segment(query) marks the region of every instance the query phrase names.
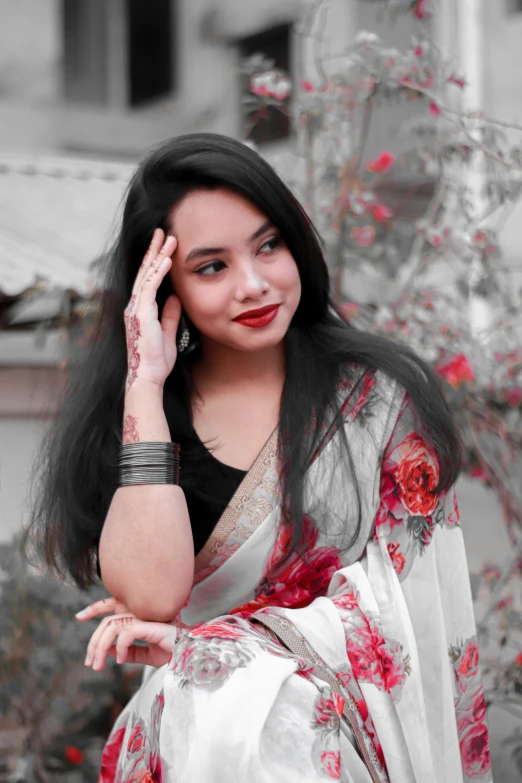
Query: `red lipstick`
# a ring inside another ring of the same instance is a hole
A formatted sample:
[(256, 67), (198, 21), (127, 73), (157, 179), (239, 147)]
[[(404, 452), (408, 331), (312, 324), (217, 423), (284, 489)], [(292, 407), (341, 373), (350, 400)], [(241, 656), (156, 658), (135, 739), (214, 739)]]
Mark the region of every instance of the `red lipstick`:
[(269, 305), (243, 313), (235, 318), (234, 320), (243, 325), (253, 328), (259, 328), (269, 324), (276, 316), (279, 309), (280, 305), (276, 304), (277, 305)]

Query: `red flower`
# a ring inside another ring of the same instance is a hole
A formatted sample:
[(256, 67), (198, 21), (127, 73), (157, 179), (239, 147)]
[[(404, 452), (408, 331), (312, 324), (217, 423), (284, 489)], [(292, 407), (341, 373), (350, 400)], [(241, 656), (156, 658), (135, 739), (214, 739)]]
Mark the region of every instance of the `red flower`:
[(438, 497), (435, 491), (439, 479), (437, 467), (426, 448), (423, 440), (413, 432), (400, 444), (401, 451), (405, 452), (399, 462), (396, 473), (396, 479), (404, 506), (411, 516), (429, 516), (436, 508)]
[(480, 479), (482, 481), (487, 482), (487, 477), (483, 468), (479, 466), (473, 466), (470, 471), (470, 475), (474, 478)]
[(307, 92), (314, 92), (315, 90), (314, 86), (308, 81), (306, 80), (302, 80), (301, 83), (301, 88)]
[(513, 407), (519, 406), (522, 401), (522, 388), (516, 388), (509, 391), (506, 395), (506, 400), (507, 404)]
[(475, 376), (472, 368), (466, 356), (462, 353), (452, 357), (448, 360), (443, 362), (436, 366), (437, 373), (447, 381), (453, 388), (458, 389), (463, 382), (475, 382)]
[(340, 756), (340, 752), (328, 751), (324, 751), (321, 755), (321, 771), (328, 775), (332, 779), (341, 780)]
[(341, 311), (344, 317), (348, 320), (353, 318), (357, 318), (360, 314), (360, 308), (356, 303), (352, 302), (348, 302), (341, 307)]
[(414, 50), (414, 55), (419, 57), (420, 56), (422, 55), (423, 51), (421, 46), (419, 44)]
[(519, 653), (514, 662), (516, 666), (518, 666), (522, 668), (522, 652), (520, 653)]
[(487, 727), (485, 723), (471, 723), (465, 728), (460, 737), (460, 748), (462, 760), (463, 771), (468, 778), (480, 777), (490, 770), (490, 760), (489, 743)]
[(392, 153), (387, 151), (382, 151), (378, 158), (371, 161), (366, 165), (367, 170), (373, 173), (384, 173), (391, 169), (395, 162), (395, 158)]
[(404, 557), (400, 551), (400, 544), (397, 542), (389, 542), (387, 545), (388, 552), (390, 556), (392, 563), (397, 574), (400, 574), (402, 571), (406, 562)]
[(355, 243), (362, 247), (369, 247), (373, 242), (375, 238), (375, 228), (372, 226), (356, 227), (356, 226), (351, 229), (351, 237)]
[(435, 102), (431, 102), (429, 106), (429, 110), (430, 114), (434, 117), (438, 117), (441, 113), (441, 109), (440, 108)]
[(100, 773), (98, 783), (114, 783), (115, 779), (118, 760), (122, 746), (126, 728), (125, 725), (112, 734), (104, 748), (102, 756)]
[(84, 754), (78, 747), (67, 745), (64, 750), (64, 757), (70, 764), (75, 765), (79, 765), (83, 762), (84, 758)]
[(464, 79), (453, 75), (448, 79), (448, 83), (452, 83), (461, 88), (461, 89), (464, 88), (466, 83)]
[(377, 203), (371, 207), (371, 211), (376, 222), (383, 223), (390, 219), (393, 215), (392, 211), (384, 204)]
[(427, 7), (428, 5), (428, 0), (416, 0), (415, 5), (413, 11), (414, 16), (420, 20), (423, 20), (427, 16), (429, 12)]

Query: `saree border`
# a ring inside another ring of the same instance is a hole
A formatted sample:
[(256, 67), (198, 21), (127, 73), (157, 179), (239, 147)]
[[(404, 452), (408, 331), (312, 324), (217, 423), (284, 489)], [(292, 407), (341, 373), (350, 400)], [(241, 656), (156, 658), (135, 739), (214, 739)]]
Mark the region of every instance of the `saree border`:
[[(238, 523), (251, 502), (255, 492), (266, 473), (273, 465), (277, 457), (278, 427), (276, 427), (267, 440), (251, 467), (242, 480), (228, 505), (224, 511), (207, 541), (195, 558), (195, 585), (215, 571), (222, 563), (220, 556), (222, 556), (228, 540), (234, 532), (239, 536), (239, 527)], [(220, 562), (215, 563), (211, 562), (216, 558), (220, 558)]]

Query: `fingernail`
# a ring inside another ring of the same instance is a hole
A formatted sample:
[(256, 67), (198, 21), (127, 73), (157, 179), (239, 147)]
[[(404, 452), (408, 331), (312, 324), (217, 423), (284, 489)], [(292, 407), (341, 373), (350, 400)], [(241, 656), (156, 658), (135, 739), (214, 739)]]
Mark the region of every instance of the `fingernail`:
[(78, 618), (82, 618), (88, 615), (89, 611), (88, 609), (84, 609), (75, 614), (75, 617)]
[(93, 669), (97, 669), (98, 667), (98, 661), (95, 657), (93, 664)]
[(91, 657), (88, 653), (85, 660), (85, 665), (88, 666), (90, 665), (91, 661)]
[(122, 662), (122, 656), (121, 654), (117, 654), (116, 660), (118, 664), (121, 664)]

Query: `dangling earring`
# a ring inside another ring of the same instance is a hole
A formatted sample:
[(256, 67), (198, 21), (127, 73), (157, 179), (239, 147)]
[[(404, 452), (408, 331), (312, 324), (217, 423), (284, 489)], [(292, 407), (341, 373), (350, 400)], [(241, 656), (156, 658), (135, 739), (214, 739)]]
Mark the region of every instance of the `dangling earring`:
[(177, 342), (177, 348), (179, 353), (182, 353), (186, 351), (190, 343), (190, 333), (188, 329), (187, 325), (183, 316), (181, 316), (180, 323), (181, 331), (181, 335)]

